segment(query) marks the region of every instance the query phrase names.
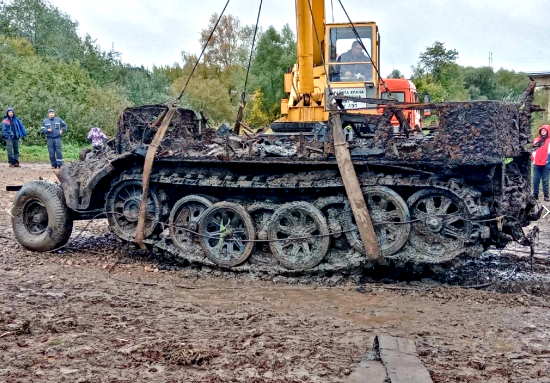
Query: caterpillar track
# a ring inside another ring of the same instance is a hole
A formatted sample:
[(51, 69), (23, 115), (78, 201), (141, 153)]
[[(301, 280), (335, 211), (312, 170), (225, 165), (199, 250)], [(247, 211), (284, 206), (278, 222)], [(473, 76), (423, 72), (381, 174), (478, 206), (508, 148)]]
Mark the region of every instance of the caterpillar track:
[[(206, 169), (200, 175), (198, 185), (219, 185), (210, 187), (210, 195), (198, 194), (213, 203), (225, 195), (227, 200), (242, 206), (251, 217), (255, 228), (255, 237), (266, 242), (255, 242), (257, 253), (246, 262), (234, 266), (241, 272), (252, 266), (266, 266), (279, 272), (291, 270), (332, 271), (366, 266), (366, 259), (341, 181), (336, 172), (321, 171), (308, 173), (306, 178), (301, 174), (289, 173), (281, 175), (276, 184), (259, 182), (256, 186), (252, 180), (246, 190), (238, 180), (218, 183), (219, 175), (211, 176)], [(457, 179), (444, 181), (433, 178), (415, 176), (371, 174), (363, 173), (360, 178), (385, 258), (400, 263), (443, 263), (461, 255), (480, 255), (484, 248), (477, 243), (490, 232), (490, 223), (476, 223), (489, 216), (489, 208), (481, 203), (481, 193), (472, 188), (466, 187)], [(327, 237), (312, 237), (313, 241), (327, 242), (312, 250), (311, 259), (302, 260), (307, 266), (290, 264), (282, 255), (274, 256), (274, 252), (281, 253), (269, 232), (269, 224), (279, 216), (284, 215), (301, 204), (307, 206), (322, 217), (322, 222), (313, 233), (299, 233), (305, 236), (309, 234), (323, 234)], [(159, 247), (188, 262), (214, 265), (213, 261), (203, 256), (189, 257), (187, 249), (174, 242), (173, 235), (159, 235), (159, 241), (149, 240), (150, 244)], [(411, 216), (410, 208), (417, 208), (423, 201), (433, 201), (434, 225), (441, 225), (441, 228), (431, 228), (424, 222), (413, 222), (417, 215)], [(191, 186), (192, 179), (171, 177), (169, 184), (163, 175), (153, 176), (156, 193), (176, 185)], [(123, 175), (120, 181), (139, 180), (139, 176)], [(461, 219), (437, 218), (441, 215), (459, 214)], [(265, 194), (269, 190), (269, 197), (260, 201), (254, 199), (254, 195)], [(288, 194), (300, 195), (300, 199), (288, 201)], [(200, 239), (196, 238), (187, 245), (198, 246)], [(167, 220), (168, 226), (176, 224), (173, 220)], [(193, 250), (192, 254), (201, 254)], [(182, 198), (190, 198), (191, 194)]]

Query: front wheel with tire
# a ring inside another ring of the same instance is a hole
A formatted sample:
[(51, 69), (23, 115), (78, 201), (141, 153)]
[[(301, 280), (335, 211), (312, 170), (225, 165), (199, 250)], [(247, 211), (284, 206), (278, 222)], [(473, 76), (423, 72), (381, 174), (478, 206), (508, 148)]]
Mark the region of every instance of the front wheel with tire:
[(23, 185), (16, 196), (12, 211), (12, 226), (15, 237), (20, 244), (29, 250), (38, 251), (50, 251), (65, 245), (70, 237), (72, 230), (73, 222), (66, 204), (62, 189), (58, 185), (44, 181), (33, 181)]

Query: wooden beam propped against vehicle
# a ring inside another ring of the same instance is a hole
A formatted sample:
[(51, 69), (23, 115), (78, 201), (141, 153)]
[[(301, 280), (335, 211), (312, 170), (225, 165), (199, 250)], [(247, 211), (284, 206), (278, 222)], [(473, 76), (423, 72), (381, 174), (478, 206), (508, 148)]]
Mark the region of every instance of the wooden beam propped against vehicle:
[(177, 110), (176, 105), (169, 105), (167, 110), (156, 123), (160, 122), (160, 126), (157, 131), (151, 143), (148, 148), (144, 163), (142, 182), (142, 195), (137, 225), (134, 240), (143, 250), (145, 247), (144, 242), (144, 234), (147, 211), (147, 203), (149, 191), (151, 173), (155, 157), (159, 147)]
[(380, 248), (368, 210), (360, 184), (351, 159), (349, 148), (344, 136), (340, 114), (336, 112), (331, 114), (330, 120), (332, 128), (332, 134), (336, 158), (339, 169), (351, 207), (359, 232), (364, 247), (368, 258), (373, 261), (378, 261), (381, 257)]

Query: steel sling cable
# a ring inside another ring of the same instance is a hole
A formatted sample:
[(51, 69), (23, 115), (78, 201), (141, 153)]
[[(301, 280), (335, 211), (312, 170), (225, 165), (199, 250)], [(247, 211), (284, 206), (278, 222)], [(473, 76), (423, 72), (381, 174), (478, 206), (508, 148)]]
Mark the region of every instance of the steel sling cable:
[(249, 58), (246, 73), (244, 85), (243, 90), (241, 94), (241, 103), (238, 111), (234, 129), (238, 135), (243, 117), (244, 109), (246, 105), (246, 96), (247, 88), (251, 66), (252, 60), (253, 58), (255, 45), (261, 12), (262, 8), (263, 0), (260, 0), (256, 21)]
[(214, 26), (211, 31), (209, 36), (203, 47), (201, 52), (194, 65), (190, 74), (189, 75), (183, 88), (176, 100), (180, 101), (184, 94), (194, 73), (208, 46), (208, 45), (212, 38), (229, 4), (230, 0), (227, 1)]
[(242, 100), (244, 104), (244, 98), (246, 94), (248, 81), (249, 79), (249, 74), (251, 67), (255, 45), (257, 34), (259, 24), (259, 20), (262, 8), (263, 0), (260, 0), (260, 2), (257, 16), (256, 21), (253, 37), (250, 53), (248, 62), (247, 69), (244, 86), (242, 96)]

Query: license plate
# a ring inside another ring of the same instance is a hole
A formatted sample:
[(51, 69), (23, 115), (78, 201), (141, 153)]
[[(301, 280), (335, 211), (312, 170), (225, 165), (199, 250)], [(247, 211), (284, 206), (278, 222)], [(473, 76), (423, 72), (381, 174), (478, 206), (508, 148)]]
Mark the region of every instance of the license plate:
[[(333, 92), (338, 95), (346, 96), (351, 97), (366, 98), (366, 88), (362, 87), (363, 88), (333, 88)], [(353, 101), (343, 101), (343, 105), (345, 109), (359, 109), (367, 107), (366, 103), (361, 103)]]

